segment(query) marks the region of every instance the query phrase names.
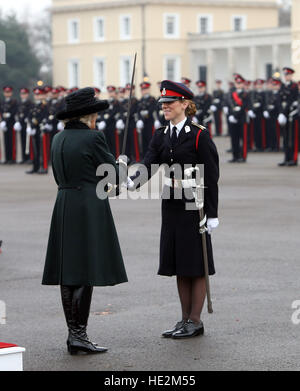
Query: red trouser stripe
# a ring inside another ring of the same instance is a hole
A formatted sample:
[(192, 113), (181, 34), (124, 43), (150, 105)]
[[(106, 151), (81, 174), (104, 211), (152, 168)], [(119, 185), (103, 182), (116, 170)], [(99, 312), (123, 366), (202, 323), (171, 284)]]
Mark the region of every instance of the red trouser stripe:
[(138, 135), (135, 127), (134, 132), (134, 145), (135, 151), (136, 161), (139, 162), (140, 160), (139, 148), (138, 139)]
[(246, 161), (247, 155), (247, 148), (248, 150), (247, 145), (248, 141), (247, 132), (248, 125), (245, 121), (243, 129), (243, 157)]
[(294, 146), (294, 162), (297, 162), (298, 158), (298, 154), (299, 140), (299, 119), (295, 120), (295, 136), (294, 141), (295, 139)]
[(262, 119), (261, 128), (262, 126), (262, 146), (264, 150), (266, 147), (266, 123), (265, 119)]
[(251, 120), (250, 125), (250, 148), (253, 149), (254, 145), (254, 124), (253, 120)]
[(223, 126), (222, 115), (222, 111), (220, 111), (219, 114), (220, 128), (219, 127), (220, 135), (222, 135), (223, 131)]
[(210, 138), (212, 138), (211, 126), (211, 122), (210, 124), (209, 122), (208, 127)]
[(14, 128), (12, 130), (12, 160), (15, 161), (16, 159), (16, 134)]
[(116, 153), (116, 157), (117, 159), (120, 155), (120, 149), (119, 136), (117, 130), (115, 130), (115, 139)]
[(152, 130), (152, 137), (154, 135), (155, 131), (155, 127), (153, 125)]
[(34, 158), (33, 148), (32, 141), (32, 136), (30, 136), (30, 160), (32, 160), (33, 162)]
[(277, 120), (276, 122), (276, 130), (277, 146), (279, 150), (280, 147), (280, 126)]
[(44, 140), (42, 140), (43, 146), (43, 166), (44, 170), (47, 170), (48, 168), (48, 164), (47, 147), (47, 136), (44, 132), (42, 139)]

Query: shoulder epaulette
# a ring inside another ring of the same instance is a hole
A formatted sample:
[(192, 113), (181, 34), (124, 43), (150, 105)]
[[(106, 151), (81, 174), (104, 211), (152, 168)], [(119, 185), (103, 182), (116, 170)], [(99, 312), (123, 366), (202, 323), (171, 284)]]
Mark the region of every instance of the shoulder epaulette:
[(192, 121), (192, 124), (197, 127), (201, 129), (201, 130), (205, 130), (207, 128), (203, 126)]

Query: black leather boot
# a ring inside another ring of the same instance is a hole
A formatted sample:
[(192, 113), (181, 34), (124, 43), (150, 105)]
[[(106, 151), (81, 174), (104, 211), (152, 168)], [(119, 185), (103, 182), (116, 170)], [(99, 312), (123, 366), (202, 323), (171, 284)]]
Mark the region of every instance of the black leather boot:
[(72, 314), (71, 331), (67, 342), (69, 354), (76, 354), (81, 351), (88, 353), (105, 353), (108, 349), (104, 347), (100, 347), (96, 344), (90, 341), (87, 335), (87, 327), (90, 309), (93, 287), (87, 286), (83, 286), (79, 287), (76, 287), (73, 292), (72, 303)]
[(71, 335), (75, 326), (75, 322), (73, 320), (72, 304), (73, 300), (73, 293), (76, 287), (74, 286), (61, 286), (61, 295), (62, 303), (66, 320), (66, 321), (68, 328), (69, 333), (68, 335), (67, 344), (68, 346), (71, 338)]

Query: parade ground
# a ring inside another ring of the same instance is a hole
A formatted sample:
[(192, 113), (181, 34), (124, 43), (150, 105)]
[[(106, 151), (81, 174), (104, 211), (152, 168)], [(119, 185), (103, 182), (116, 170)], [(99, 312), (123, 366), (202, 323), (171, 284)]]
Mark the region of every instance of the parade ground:
[(232, 156), (225, 152), (229, 145), (229, 139), (223, 136), (215, 139), (220, 156), (221, 169), (219, 215), (220, 225), (213, 233), (213, 240), (216, 275), (210, 279), (214, 314), (208, 314), (205, 303), (202, 318), (205, 329), (204, 336), (183, 340), (162, 339), (161, 333), (175, 324), (181, 317), (175, 278), (157, 276), (161, 217), (160, 212), (160, 200), (112, 200), (111, 205), (130, 282), (113, 287), (95, 287), (88, 330), (91, 340), (110, 349), (104, 355), (70, 356), (66, 349), (67, 330), (61, 304), (59, 287), (41, 285), (50, 221), (57, 190), (51, 171), (48, 175), (25, 175), (27, 165), (0, 166), (0, 237), (3, 243), (0, 259), (0, 300), (6, 303), (6, 324), (0, 324), (0, 341), (25, 346), (24, 371), (74, 371), (189, 370), (195, 371), (210, 370), (300, 370), (300, 324), (292, 304), (300, 298), (300, 264), (299, 260), (300, 226), (300, 167), (278, 167), (277, 163), (284, 159), (281, 153), (249, 153), (247, 163), (226, 163)]

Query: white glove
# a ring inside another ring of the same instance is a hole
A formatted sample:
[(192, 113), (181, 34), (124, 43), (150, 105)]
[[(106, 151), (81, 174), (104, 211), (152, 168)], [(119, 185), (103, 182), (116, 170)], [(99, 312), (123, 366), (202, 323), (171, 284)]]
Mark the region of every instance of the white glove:
[(223, 109), (224, 114), (227, 115), (228, 115), (229, 111), (229, 108), (226, 106), (224, 106)]
[(211, 105), (210, 108), (210, 110), (214, 112), (217, 111), (217, 107), (215, 105)]
[(207, 230), (208, 234), (211, 234), (214, 229), (218, 227), (219, 223), (219, 222), (218, 218), (208, 218), (207, 223)]
[(28, 134), (30, 137), (32, 129), (29, 125), (28, 125), (26, 129), (27, 136)]
[(36, 134), (36, 130), (34, 127), (33, 129), (31, 128), (30, 136), (31, 134), (31, 136), (35, 136)]
[(286, 125), (287, 121), (287, 117), (282, 113), (280, 113), (278, 117), (278, 121), (281, 126), (282, 126)]
[(132, 181), (130, 177), (127, 177), (127, 189), (133, 189), (135, 185), (133, 181)]
[(117, 163), (122, 163), (126, 165), (127, 165), (129, 159), (128, 159), (127, 155), (120, 155), (117, 160)]
[(14, 125), (14, 129), (16, 132), (20, 132), (22, 130), (22, 126), (21, 126), (20, 122), (16, 122)]
[(162, 126), (159, 120), (155, 120), (154, 125), (155, 129), (157, 129), (161, 127)]
[(50, 132), (53, 130), (53, 125), (51, 124), (46, 124), (45, 127), (46, 130)]
[(238, 123), (238, 122), (234, 116), (232, 115), (230, 115), (229, 118), (228, 117), (230, 123), (234, 123), (234, 124)]
[(269, 119), (270, 117), (270, 115), (268, 111), (264, 111), (263, 114), (264, 118)]
[(105, 121), (102, 121), (97, 124), (98, 128), (98, 130), (104, 130), (106, 128), (106, 124)]
[(116, 123), (116, 128), (119, 130), (123, 130), (125, 127), (124, 121), (121, 119), (119, 119)]
[(64, 123), (60, 121), (59, 123), (58, 121), (57, 130), (59, 131), (63, 131), (64, 129)]
[(252, 118), (256, 118), (256, 114), (252, 111), (254, 110), (249, 110), (248, 113), (249, 117)]
[(136, 128), (139, 129), (143, 129), (144, 127), (144, 122), (142, 120), (138, 120), (136, 123)]
[(199, 123), (198, 119), (195, 115), (192, 120), (194, 122), (197, 124)]
[(7, 126), (6, 121), (2, 121), (0, 124), (1, 131), (2, 129), (5, 133), (7, 130)]

